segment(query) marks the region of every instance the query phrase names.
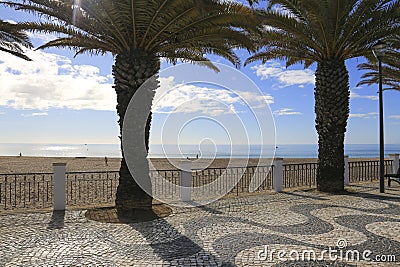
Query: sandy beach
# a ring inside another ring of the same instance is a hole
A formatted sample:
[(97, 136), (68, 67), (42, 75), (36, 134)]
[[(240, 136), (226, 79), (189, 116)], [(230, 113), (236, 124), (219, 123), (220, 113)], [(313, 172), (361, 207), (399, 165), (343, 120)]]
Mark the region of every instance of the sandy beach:
[[(105, 158), (93, 157), (84, 158), (66, 157), (30, 157), (24, 156), (20, 157), (10, 156), (0, 156), (0, 173), (4, 174), (7, 173), (27, 173), (48, 172), (52, 172), (52, 163), (61, 162), (67, 163), (67, 171), (115, 171), (119, 170), (121, 158), (108, 158), (106, 166)], [(225, 168), (230, 160), (226, 159), (216, 159), (212, 160), (208, 159), (201, 159), (197, 160), (192, 160), (192, 164), (193, 168), (206, 165), (212, 168)], [(161, 158), (151, 158), (150, 160), (156, 169), (161, 170), (165, 170), (176, 169), (176, 167), (167, 160), (169, 159)], [(283, 160), (284, 164), (295, 163), (307, 163), (316, 162), (317, 158), (287, 158)], [(249, 166), (253, 166), (257, 165), (257, 159), (250, 159), (248, 165)], [(349, 161), (356, 161), (361, 159), (353, 158)], [(375, 159), (364, 159), (361, 160), (377, 160)]]

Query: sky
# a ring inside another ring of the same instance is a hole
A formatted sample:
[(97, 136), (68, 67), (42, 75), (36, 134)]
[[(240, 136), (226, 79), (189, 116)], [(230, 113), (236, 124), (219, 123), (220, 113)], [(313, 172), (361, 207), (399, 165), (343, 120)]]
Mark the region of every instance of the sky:
[[(211, 70), (204, 70), (201, 82), (189, 76), (193, 73), (202, 73), (199, 67), (187, 66), (185, 72), (162, 61), (161, 84), (164, 89), (160, 89), (153, 104), (153, 118), (151, 140), (153, 144), (178, 142), (187, 144), (208, 143), (224, 144), (229, 142), (260, 144), (260, 134), (269, 141), (275, 138), (276, 144), (317, 144), (314, 108), (314, 80), (315, 64), (305, 70), (300, 64), (285, 69), (285, 63), (277, 60), (269, 61), (264, 64), (256, 62), (236, 70), (226, 60), (213, 56), (209, 56), (214, 62), (222, 64), (224, 70), (219, 73), (214, 82), (205, 77), (212, 77)], [(75, 58), (72, 50), (51, 48), (37, 51), (30, 50), (25, 53), (34, 60), (28, 62), (5, 53), (0, 52), (0, 143), (100, 144), (115, 144), (119, 142), (118, 118), (115, 110), (116, 100), (111, 72), (113, 61), (112, 55), (98, 56), (80, 55)], [(347, 144), (375, 144), (379, 142), (378, 133), (378, 102), (377, 85), (356, 87), (362, 73), (355, 67), (364, 60), (359, 58), (346, 61), (350, 77), (350, 88), (351, 92), (350, 109), (346, 138)], [(385, 141), (389, 144), (400, 144), (400, 92), (392, 91), (384, 91)], [(0, 18), (4, 20), (21, 21), (32, 19), (30, 15), (0, 7)], [(29, 33), (35, 47), (51, 39), (51, 36)], [(237, 53), (243, 62), (250, 54), (240, 49)], [(241, 128), (246, 140), (235, 135)], [(243, 84), (239, 83), (236, 79), (243, 79)]]

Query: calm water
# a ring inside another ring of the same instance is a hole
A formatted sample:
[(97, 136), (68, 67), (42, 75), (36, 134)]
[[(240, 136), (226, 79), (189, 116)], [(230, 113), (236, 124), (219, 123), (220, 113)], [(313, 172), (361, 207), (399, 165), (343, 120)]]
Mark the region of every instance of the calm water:
[[(17, 156), (20, 152), (24, 156), (39, 156), (76, 157), (121, 157), (120, 146), (116, 144), (0, 144), (0, 155), (5, 156)], [(160, 145), (152, 145), (150, 149), (150, 157), (165, 157), (164, 150), (169, 157), (189, 157), (193, 158), (197, 155), (205, 157), (213, 157), (214, 155), (218, 158), (237, 157), (242, 157), (246, 155), (248, 150), (245, 146), (236, 146), (232, 147), (224, 145), (216, 146), (218, 148), (203, 146), (199, 149), (198, 145), (184, 145), (180, 147), (181, 154), (177, 147), (169, 145), (163, 147)], [(313, 158), (317, 157), (318, 149), (317, 145), (311, 144), (305, 145), (278, 145), (276, 151), (276, 156), (287, 158)], [(379, 157), (379, 146), (375, 144), (349, 144), (345, 146), (345, 153), (351, 157)], [(385, 155), (396, 153), (400, 153), (400, 144), (389, 144), (385, 146)], [(250, 146), (249, 153), (250, 157), (257, 157), (262, 151), (260, 146)]]

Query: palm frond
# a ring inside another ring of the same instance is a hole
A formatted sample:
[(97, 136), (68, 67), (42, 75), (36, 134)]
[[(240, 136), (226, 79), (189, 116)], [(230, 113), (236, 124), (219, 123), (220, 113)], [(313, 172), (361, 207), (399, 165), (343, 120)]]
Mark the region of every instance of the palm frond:
[[(400, 90), (400, 58), (399, 54), (400, 50), (400, 40), (399, 35), (395, 35), (397, 36), (387, 38), (384, 40), (388, 45), (388, 47), (385, 54), (382, 58), (382, 83), (389, 87), (386, 89), (391, 89)], [(377, 61), (375, 57), (371, 57), (371, 59), (366, 63), (359, 64), (357, 67), (359, 70), (368, 71), (361, 76), (362, 80), (356, 85), (371, 85), (379, 83), (379, 74)]]
[(371, 57), (370, 47), (378, 40), (384, 37), (396, 35), (400, 29), (400, 0), (313, 0), (304, 1), (296, 0), (269, 0), (266, 10), (257, 10), (267, 28), (262, 33), (262, 37), (255, 38), (259, 44), (259, 53), (245, 61), (248, 63), (265, 56), (269, 59), (273, 57), (286, 60), (288, 65), (301, 62), (306, 66), (310, 66), (314, 62), (319, 62), (323, 60), (337, 60), (341, 61), (360, 56)]
[(172, 56), (171, 60), (176, 60), (176, 56), (183, 48), (187, 51), (201, 51), (201, 53), (213, 53), (225, 57), (237, 66), (239, 61), (232, 51), (236, 48), (244, 48), (254, 51), (254, 43), (250, 39), (250, 32), (258, 32), (258, 19), (254, 12), (249, 8), (237, 3), (212, 0), (140, 0), (136, 1), (126, 0), (88, 0), (77, 2), (73, 0), (8, 0), (0, 3), (4, 5), (40, 16), (44, 20), (37, 22), (29, 22), (24, 24), (33, 32), (60, 34), (58, 38), (40, 46), (40, 48), (57, 47), (72, 47), (77, 54), (86, 53), (95, 53), (129, 54), (139, 50), (149, 52), (159, 56), (163, 54)]
[(33, 46), (24, 30), (27, 29), (23, 25), (19, 24), (14, 24), (0, 20), (0, 51), (2, 51), (13, 55), (26, 60), (30, 61), (31, 59), (25, 55), (24, 56), (23, 47), (32, 48)]

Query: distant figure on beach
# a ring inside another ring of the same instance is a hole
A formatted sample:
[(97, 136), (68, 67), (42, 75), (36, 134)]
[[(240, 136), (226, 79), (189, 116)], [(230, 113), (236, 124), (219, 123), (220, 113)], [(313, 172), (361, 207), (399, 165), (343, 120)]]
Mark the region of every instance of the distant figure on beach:
[(197, 153), (196, 155), (196, 159), (199, 159), (199, 155)]
[(19, 156), (20, 157), (22, 157), (22, 153), (20, 151)]
[(190, 160), (189, 156), (188, 158), (187, 156), (187, 160)]
[(105, 165), (108, 166), (108, 159), (105, 155)]

